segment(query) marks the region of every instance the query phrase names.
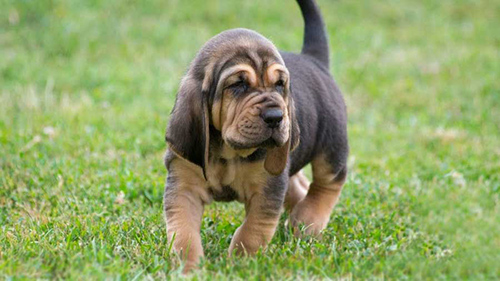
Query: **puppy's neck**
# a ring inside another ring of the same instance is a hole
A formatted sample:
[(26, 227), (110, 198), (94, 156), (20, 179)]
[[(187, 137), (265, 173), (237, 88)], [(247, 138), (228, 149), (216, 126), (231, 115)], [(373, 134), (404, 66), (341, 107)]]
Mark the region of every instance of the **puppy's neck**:
[(222, 146), (220, 157), (224, 159), (229, 160), (231, 160), (237, 158), (237, 157), (246, 158), (257, 150), (257, 148), (244, 149), (238, 150), (232, 149), (231, 147), (224, 143)]

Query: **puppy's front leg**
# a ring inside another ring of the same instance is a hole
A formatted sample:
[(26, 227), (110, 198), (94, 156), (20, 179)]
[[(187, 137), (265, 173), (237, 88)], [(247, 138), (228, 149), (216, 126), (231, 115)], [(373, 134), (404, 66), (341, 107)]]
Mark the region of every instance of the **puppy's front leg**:
[(170, 191), (167, 183), (167, 188), (165, 194), (164, 204), (167, 228), (168, 241), (171, 243), (173, 238), (173, 247), (176, 252), (180, 254), (185, 263), (184, 272), (187, 272), (196, 267), (200, 260), (204, 257), (201, 241), (200, 228), (203, 211), (203, 204), (200, 198), (186, 190), (181, 190), (177, 187), (170, 186)]
[(277, 200), (281, 202), (271, 202), (262, 194), (258, 193), (253, 196), (245, 203), (246, 215), (245, 221), (243, 223), (236, 231), (231, 242), (229, 250), (229, 255), (241, 255), (245, 253), (251, 255), (255, 254), (260, 247), (265, 248), (268, 243), (272, 238), (279, 220), (281, 208), (283, 200)]

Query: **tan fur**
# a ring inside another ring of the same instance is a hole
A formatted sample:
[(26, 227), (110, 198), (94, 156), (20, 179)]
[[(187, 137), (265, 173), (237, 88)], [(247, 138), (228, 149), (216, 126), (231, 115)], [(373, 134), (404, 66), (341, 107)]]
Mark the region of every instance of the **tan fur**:
[(331, 213), (339, 198), (345, 178), (337, 178), (338, 175), (333, 173), (331, 165), (325, 160), (324, 155), (312, 160), (313, 181), (310, 185), (309, 190), (305, 198), (296, 204), (290, 215), (290, 219), (293, 226), (298, 230), (297, 227), (302, 224), (305, 226), (305, 234), (319, 235), (321, 231), (325, 228), (329, 220)]
[(222, 109), (222, 102), (220, 101), (215, 101), (213, 104), (211, 111), (212, 117), (212, 124), (217, 130), (221, 131), (222, 127), (222, 121), (221, 117)]
[(294, 208), (297, 203), (304, 199), (307, 194), (309, 187), (310, 183), (304, 174), (302, 170), (296, 174), (289, 179), (289, 186), (286, 195), (284, 204), (286, 209), (290, 211)]
[(290, 143), (288, 140), (285, 145), (277, 148), (269, 149), (264, 164), (265, 169), (272, 175), (279, 175), (286, 167), (287, 162), (290, 149)]
[(207, 168), (207, 181), (203, 178), (202, 169), (186, 160), (181, 158), (174, 159), (171, 164), (178, 183), (177, 187), (179, 192), (183, 190), (187, 191), (200, 198), (203, 204), (209, 204), (214, 200), (209, 192), (209, 187), (219, 190), (224, 186), (231, 186), (239, 195), (238, 200), (244, 202), (249, 199), (256, 193), (261, 192), (266, 183), (267, 173), (264, 169), (262, 161), (246, 163), (237, 160), (238, 155), (236, 151), (227, 148), (226, 152), (222, 155), (226, 156), (226, 163), (222, 164), (218, 159), (211, 159)]
[(226, 162), (224, 165), (215, 159), (211, 162), (208, 171), (208, 182), (206, 188), (210, 185), (214, 189), (219, 190), (224, 186), (230, 186), (238, 195), (238, 201), (245, 202), (251, 198), (256, 193), (262, 192), (263, 187), (265, 186), (267, 175), (262, 162), (257, 162), (247, 163), (238, 161), (238, 153), (226, 146), (224, 154)]
[(242, 74), (246, 78), (250, 85), (254, 87), (258, 86), (258, 81), (257, 76), (253, 67), (247, 64), (238, 64), (223, 71), (217, 88), (221, 88), (221, 86), (228, 86), (235, 82), (235, 81), (239, 79), (238, 75)]
[(180, 254), (182, 259), (186, 261), (185, 271), (189, 271), (191, 268), (195, 267), (204, 256), (201, 242), (200, 231), (200, 225), (203, 212), (203, 208), (199, 201), (189, 193), (182, 193), (177, 195), (178, 206), (172, 208), (168, 211), (173, 215), (168, 215), (166, 220), (167, 226), (167, 235), (169, 242), (173, 240), (173, 247), (176, 252)]
[(280, 64), (276, 63), (269, 66), (266, 71), (264, 77), (264, 85), (268, 87), (269, 87), (273, 86), (281, 77), (284, 81), (286, 86), (288, 82), (288, 78), (289, 74), (287, 69)]
[(204, 256), (201, 241), (200, 232), (200, 228), (204, 204), (211, 199), (203, 186), (204, 179), (203, 178), (201, 168), (181, 158), (177, 158), (172, 161), (172, 172), (176, 177), (184, 179), (177, 185), (178, 190), (166, 215), (166, 219), (168, 240), (173, 242), (173, 249), (180, 254), (182, 259), (186, 261), (184, 271), (186, 272), (190, 270), (198, 264), (200, 260)]
[(229, 249), (229, 253), (230, 255), (234, 254), (239, 255), (247, 254), (251, 255), (256, 253), (260, 249), (265, 248), (273, 236), (279, 221), (279, 211), (273, 215), (266, 214), (262, 213), (265, 196), (262, 192), (257, 192), (252, 194), (249, 200), (245, 200), (246, 216), (245, 220), (243, 223), (236, 231), (231, 242)]

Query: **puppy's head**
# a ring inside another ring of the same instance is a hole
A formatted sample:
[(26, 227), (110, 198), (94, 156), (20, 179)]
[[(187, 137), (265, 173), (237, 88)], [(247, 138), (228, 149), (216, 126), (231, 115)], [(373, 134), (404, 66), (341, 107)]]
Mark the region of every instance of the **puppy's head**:
[(289, 73), (276, 47), (268, 40), (256, 32), (244, 29), (236, 29), (223, 32), (207, 42), (200, 51), (182, 81), (167, 130), (166, 138), (172, 150), (182, 157), (202, 167), (204, 172), (209, 156), (210, 131), (220, 132), (223, 142), (238, 154), (247, 155), (259, 148), (267, 148), (267, 154), (264, 167), (271, 174), (280, 174), (285, 168), (289, 152), (298, 145), (299, 133), (298, 125), (295, 120), (293, 102), (290, 92)]

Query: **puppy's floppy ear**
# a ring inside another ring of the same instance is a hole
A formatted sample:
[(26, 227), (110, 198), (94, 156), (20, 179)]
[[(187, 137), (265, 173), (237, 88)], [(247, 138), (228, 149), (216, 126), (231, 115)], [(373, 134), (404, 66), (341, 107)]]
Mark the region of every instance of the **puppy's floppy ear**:
[(265, 169), (272, 175), (278, 175), (283, 172), (287, 165), (289, 154), (292, 151), (298, 146), (300, 139), (300, 131), (299, 126), (297, 120), (295, 116), (295, 108), (292, 97), (289, 97), (288, 112), (290, 125), (289, 126), (289, 138), (287, 142), (281, 147), (274, 148), (267, 151), (267, 155), (264, 164)]
[(208, 99), (208, 95), (202, 92), (202, 82), (192, 78), (188, 75), (182, 80), (167, 128), (166, 136), (166, 140), (172, 150), (179, 156), (201, 167), (205, 178), (206, 174), (205, 168), (208, 162), (209, 134)]
[(293, 99), (289, 96), (289, 102), (288, 109), (290, 116), (290, 139), (291, 143), (290, 146), (290, 151), (292, 151), (296, 149), (300, 142), (300, 129), (296, 116), (295, 107)]

